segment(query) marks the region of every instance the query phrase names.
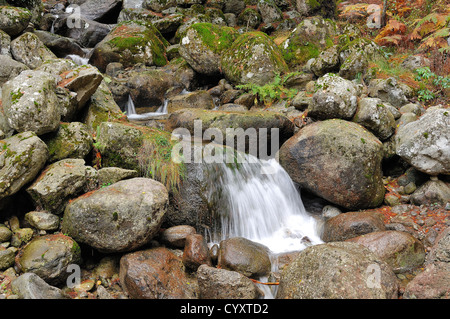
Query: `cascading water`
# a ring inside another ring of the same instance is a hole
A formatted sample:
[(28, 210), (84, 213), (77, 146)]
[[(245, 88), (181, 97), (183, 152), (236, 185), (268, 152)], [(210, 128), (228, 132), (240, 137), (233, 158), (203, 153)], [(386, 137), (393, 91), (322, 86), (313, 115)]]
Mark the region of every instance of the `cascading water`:
[(128, 119), (133, 120), (141, 121), (144, 120), (148, 120), (158, 116), (163, 115), (168, 113), (168, 102), (166, 99), (163, 103), (156, 111), (157, 112), (151, 112), (139, 114), (136, 111), (134, 103), (130, 95), (129, 94), (127, 103), (125, 109)]
[[(246, 154), (243, 163), (215, 163), (208, 166), (208, 174), (212, 187), (209, 198), (216, 204), (220, 225), (211, 235), (213, 242), (233, 237), (243, 237), (262, 244), (270, 249), (272, 262), (272, 271), (276, 273), (278, 265), (276, 256), (281, 253), (304, 250), (307, 246), (322, 243), (318, 233), (316, 220), (306, 212), (299, 193), (296, 187), (287, 173), (275, 159), (261, 160)], [(276, 293), (276, 288), (271, 290), (268, 286), (260, 285), (267, 298), (273, 298)], [(266, 281), (267, 277), (260, 280)]]

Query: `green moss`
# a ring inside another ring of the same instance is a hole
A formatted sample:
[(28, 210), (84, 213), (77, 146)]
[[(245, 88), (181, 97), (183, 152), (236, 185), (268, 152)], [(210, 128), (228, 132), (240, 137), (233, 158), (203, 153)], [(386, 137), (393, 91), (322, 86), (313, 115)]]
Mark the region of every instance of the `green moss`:
[(231, 46), (231, 45), (236, 38), (237, 34), (236, 30), (230, 27), (223, 27), (210, 23), (196, 23), (190, 27), (197, 32), (202, 40), (209, 49), (215, 53), (219, 53)]

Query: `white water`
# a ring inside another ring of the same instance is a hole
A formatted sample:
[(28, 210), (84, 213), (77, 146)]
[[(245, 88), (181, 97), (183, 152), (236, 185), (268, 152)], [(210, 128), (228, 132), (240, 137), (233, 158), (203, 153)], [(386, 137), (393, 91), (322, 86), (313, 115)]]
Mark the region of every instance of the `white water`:
[[(210, 197), (219, 196), (219, 206), (224, 209), (218, 212), (220, 216), (220, 233), (213, 234), (213, 240), (217, 241), (232, 237), (243, 237), (266, 246), (275, 254), (301, 250), (312, 244), (317, 244), (322, 242), (317, 232), (316, 220), (306, 212), (299, 193), (297, 189), (287, 173), (274, 158), (267, 161), (252, 158), (253, 163), (246, 163), (229, 165), (223, 164), (214, 164), (214, 175), (215, 183), (220, 189), (220, 196), (213, 190)], [(247, 159), (251, 158), (247, 155)]]
[[(243, 237), (255, 242), (262, 244), (269, 248), (272, 265), (272, 272), (278, 272), (277, 254), (302, 250), (308, 246), (323, 243), (317, 231), (316, 220), (306, 212), (299, 193), (288, 174), (275, 159), (265, 161), (246, 155), (247, 163), (237, 164), (211, 164), (208, 170), (212, 188), (209, 199), (218, 203), (220, 225), (219, 229), (211, 234), (212, 241), (217, 243), (221, 240), (233, 237)], [(263, 291), (266, 299), (275, 298), (277, 291), (277, 286), (257, 285)], [(268, 277), (258, 279), (262, 282), (267, 282)]]
[(89, 60), (89, 58), (82, 57), (78, 55), (74, 54), (70, 54), (66, 56), (66, 58), (71, 59), (75, 64), (80, 65), (87, 65)]
[(168, 113), (168, 102), (166, 99), (163, 103), (156, 111), (157, 112), (151, 112), (140, 114), (136, 113), (135, 106), (133, 101), (131, 97), (131, 95), (129, 95), (128, 100), (126, 106), (126, 112), (128, 119), (133, 120), (146, 120), (151, 119), (157, 116), (163, 115)]

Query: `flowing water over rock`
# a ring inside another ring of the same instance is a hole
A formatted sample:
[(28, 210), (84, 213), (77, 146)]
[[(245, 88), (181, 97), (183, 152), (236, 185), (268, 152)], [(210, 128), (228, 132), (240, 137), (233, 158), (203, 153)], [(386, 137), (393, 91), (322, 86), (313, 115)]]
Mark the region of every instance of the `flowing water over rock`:
[(139, 121), (148, 120), (168, 113), (168, 102), (166, 99), (163, 103), (156, 111), (157, 112), (150, 112), (139, 114), (136, 111), (134, 103), (131, 97), (131, 95), (129, 95), (127, 103), (125, 108), (127, 116), (129, 120), (135, 120)]
[[(216, 212), (219, 225), (211, 234), (212, 243), (233, 237), (243, 237), (266, 246), (271, 251), (272, 271), (278, 271), (277, 255), (283, 253), (302, 250), (308, 246), (323, 243), (318, 233), (316, 220), (307, 213), (301, 199), (299, 192), (287, 173), (275, 159), (261, 160), (246, 154), (244, 163), (220, 164), (210, 164), (208, 168), (208, 176), (212, 188), (209, 195), (211, 201), (215, 203), (217, 208)], [(271, 290), (268, 286), (260, 285), (265, 294), (265, 298), (273, 298), (276, 293), (276, 289)], [(266, 277), (259, 280), (263, 282), (267, 281)]]

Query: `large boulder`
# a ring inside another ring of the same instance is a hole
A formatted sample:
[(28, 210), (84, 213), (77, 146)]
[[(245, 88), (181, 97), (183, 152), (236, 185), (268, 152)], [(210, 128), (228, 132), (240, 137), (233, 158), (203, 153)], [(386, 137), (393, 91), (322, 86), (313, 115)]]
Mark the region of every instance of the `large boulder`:
[(236, 32), (233, 28), (217, 26), (217, 25), (209, 23), (196, 23), (188, 28), (183, 38), (181, 39), (179, 53), (196, 72), (207, 75), (217, 75), (221, 73), (221, 56), (222, 52), (230, 47), (236, 37)]
[(101, 72), (105, 72), (107, 64), (114, 62), (118, 62), (122, 63), (124, 67), (130, 67), (137, 63), (142, 63), (149, 66), (163, 66), (167, 64), (167, 59), (165, 54), (167, 43), (156, 28), (151, 25), (146, 25), (136, 21), (127, 21), (117, 25), (102, 41), (95, 46), (89, 62), (98, 68)]
[(20, 73), (20, 75), (9, 81), (4, 84), (2, 89), (3, 93), (3, 107), (10, 126), (19, 132), (32, 131), (40, 135), (58, 130), (61, 116), (61, 111), (55, 91), (56, 86), (55, 79), (51, 74), (41, 71), (26, 70)]
[(450, 132), (448, 128), (450, 125), (450, 113), (447, 109), (434, 107), (428, 109), (426, 113), (416, 121), (407, 124), (399, 128), (395, 136), (396, 146), (396, 154), (418, 170), (430, 175), (446, 174), (450, 175), (450, 149), (448, 146), (450, 139)]
[(288, 70), (287, 66), (284, 60), (280, 50), (274, 42), (264, 33), (255, 31), (242, 34), (234, 41), (230, 48), (223, 53), (221, 61), (222, 71), (224, 72), (226, 79), (235, 84), (246, 84), (263, 85), (274, 81), (276, 77)]
[(350, 209), (360, 209), (378, 206), (382, 203), (385, 191), (382, 179), (381, 161), (383, 156), (383, 150), (382, 143), (372, 134), (358, 124), (337, 119), (333, 119), (320, 122), (316, 122), (305, 127), (281, 146), (279, 153), (280, 163), (285, 169), (294, 181), (302, 187), (335, 204)]
[(281, 273), (279, 288), (277, 298), (282, 299), (316, 299), (320, 298), (331, 299), (396, 299), (398, 294), (398, 285), (396, 277), (391, 268), (383, 261), (368, 249), (359, 244), (347, 242), (336, 242), (311, 246), (300, 252), (296, 259), (285, 268)]
[(134, 178), (121, 181), (111, 185), (83, 195), (69, 203), (65, 209), (62, 227), (62, 231), (81, 243), (85, 243), (103, 252), (121, 252), (133, 250), (149, 242), (158, 232), (168, 205), (168, 193), (165, 187), (159, 182), (146, 178)]
[[(207, 129), (211, 129), (218, 134), (213, 136), (216, 143), (222, 142), (224, 145), (227, 141), (235, 141), (235, 147), (237, 147), (236, 140), (242, 137), (249, 130), (253, 130), (258, 137), (262, 134), (267, 134), (267, 146), (272, 145), (272, 142), (281, 144), (293, 135), (294, 129), (293, 123), (287, 118), (277, 113), (268, 111), (242, 112), (210, 111), (211, 110), (194, 109), (182, 109), (171, 114), (165, 126), (167, 130), (172, 131), (177, 128), (187, 129), (192, 137), (197, 133), (203, 134)], [(278, 136), (274, 136), (275, 139), (279, 137), (279, 140), (272, 141), (272, 129), (278, 129)], [(249, 141), (245, 148), (250, 147), (256, 141)], [(201, 127), (196, 129), (196, 124), (201, 123)], [(224, 138), (221, 141), (219, 134)], [(261, 148), (258, 153), (261, 154)], [(208, 138), (212, 139), (212, 135)]]
[(50, 284), (58, 284), (63, 283), (70, 274), (67, 270), (68, 266), (72, 264), (81, 264), (81, 250), (79, 245), (70, 237), (60, 234), (54, 234), (37, 237), (31, 241), (21, 249), (16, 257), (16, 266), (23, 272), (31, 272), (36, 274)]
[(120, 261), (120, 282), (122, 287), (128, 294), (130, 298), (137, 299), (186, 299), (195, 297), (195, 293), (191, 287), (183, 265), (182, 260), (169, 250), (163, 247), (156, 248), (130, 253), (123, 256)]
[(15, 135), (0, 142), (2, 150), (0, 154), (0, 199), (14, 194), (34, 179), (45, 164), (48, 157), (48, 149), (44, 142), (32, 132), (23, 132)]
[(28, 25), (32, 17), (31, 13), (28, 9), (24, 8), (9, 6), (0, 6), (0, 30), (2, 30), (11, 36), (16, 36), (20, 34)]
[(50, 49), (45, 46), (38, 36), (33, 33), (27, 32), (14, 39), (11, 43), (11, 52), (15, 60), (16, 60), (26, 65), (32, 69), (39, 67), (41, 65), (47, 60), (56, 58), (56, 56)]
[(293, 30), (289, 36), (280, 46), (281, 51), (284, 58), (290, 67), (297, 67), (302, 65), (312, 58), (317, 58), (320, 52), (334, 45), (333, 38), (336, 34), (336, 25), (330, 20), (326, 20), (319, 17), (311, 17), (305, 19)]
[(418, 188), (413, 193), (410, 198), (411, 203), (418, 206), (423, 205), (434, 205), (438, 204), (443, 206), (450, 202), (450, 184), (444, 182), (440, 180), (430, 180), (425, 183)]
[(370, 233), (347, 240), (348, 241), (355, 242), (366, 247), (387, 263), (392, 268), (395, 273), (401, 273), (413, 270), (421, 266), (425, 259), (425, 250), (423, 244), (417, 239), (409, 233), (405, 232), (390, 230), (392, 231), (382, 231)]

